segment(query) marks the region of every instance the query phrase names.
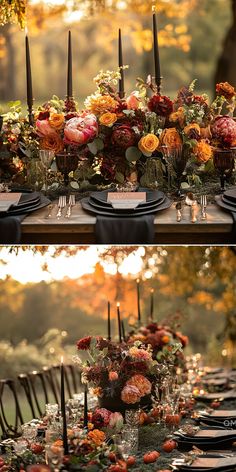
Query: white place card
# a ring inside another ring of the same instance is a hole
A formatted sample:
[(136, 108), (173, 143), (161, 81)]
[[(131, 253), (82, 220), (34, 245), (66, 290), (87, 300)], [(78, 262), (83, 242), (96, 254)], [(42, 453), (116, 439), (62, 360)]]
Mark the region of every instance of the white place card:
[(108, 192), (107, 201), (107, 202), (111, 204), (114, 209), (134, 209), (141, 203), (146, 202), (146, 193), (144, 192)]
[(20, 193), (0, 193), (0, 212), (7, 212), (12, 205), (17, 205), (19, 202), (20, 198), (22, 194)]

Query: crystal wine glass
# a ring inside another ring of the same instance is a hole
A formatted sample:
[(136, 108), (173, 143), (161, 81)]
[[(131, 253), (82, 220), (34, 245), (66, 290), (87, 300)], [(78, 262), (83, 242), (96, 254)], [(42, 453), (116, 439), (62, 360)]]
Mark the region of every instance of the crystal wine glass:
[(39, 150), (39, 157), (43, 167), (44, 171), (44, 184), (45, 194), (47, 194), (48, 188), (48, 170), (50, 167), (54, 158), (54, 152), (49, 150)]
[(50, 466), (51, 470), (55, 472), (59, 472), (60, 469), (63, 463), (64, 450), (62, 446), (48, 445), (45, 446), (46, 460), (47, 464)]

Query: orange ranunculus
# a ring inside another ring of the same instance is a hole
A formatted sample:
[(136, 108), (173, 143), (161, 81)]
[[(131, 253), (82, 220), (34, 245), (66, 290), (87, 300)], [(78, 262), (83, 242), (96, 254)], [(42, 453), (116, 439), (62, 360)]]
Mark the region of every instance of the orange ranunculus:
[(178, 121), (181, 127), (184, 125), (185, 118), (184, 109), (183, 107), (179, 107), (175, 112), (171, 113), (169, 117), (169, 121), (174, 123)]
[(60, 136), (56, 132), (47, 135), (43, 137), (40, 143), (40, 148), (42, 149), (54, 151), (55, 153), (56, 154), (64, 150), (64, 144)]
[(161, 341), (165, 344), (169, 343), (170, 339), (168, 335), (164, 335), (161, 339)]
[(138, 144), (139, 150), (145, 153), (146, 152), (150, 153), (154, 152), (157, 148), (159, 144), (159, 140), (156, 135), (150, 133), (141, 138)]
[(163, 129), (162, 133), (160, 137), (160, 141), (161, 145), (163, 145), (167, 147), (169, 151), (170, 151), (174, 149), (182, 147), (182, 140), (176, 128), (168, 128), (164, 130)]
[(227, 100), (231, 100), (236, 94), (234, 87), (227, 82), (223, 82), (216, 84), (216, 93), (219, 95), (224, 96)]
[(109, 380), (112, 381), (116, 381), (118, 378), (118, 373), (115, 371), (110, 371), (109, 374)]
[(113, 112), (117, 109), (118, 103), (114, 98), (109, 95), (94, 94), (94, 95), (89, 96), (85, 101), (85, 106), (87, 110), (96, 115), (98, 115), (102, 114), (106, 112)]
[(140, 395), (141, 397), (150, 393), (151, 392), (151, 388), (152, 386), (150, 382), (147, 378), (140, 374), (135, 374), (137, 375), (133, 375), (126, 383), (126, 385), (133, 386), (137, 387), (140, 392)]
[(184, 127), (184, 130), (183, 130), (186, 135), (191, 137), (191, 135), (195, 133), (200, 136), (200, 128), (199, 124), (195, 123), (192, 123)]
[(64, 121), (64, 115), (59, 113), (51, 113), (50, 116), (48, 121), (49, 121), (51, 127), (54, 128), (58, 129), (58, 130), (62, 128)]
[(205, 141), (203, 140), (201, 140), (197, 142), (196, 146), (194, 146), (193, 151), (194, 156), (195, 156), (198, 163), (200, 164), (205, 163), (211, 158), (213, 153), (212, 150), (211, 146)]
[(104, 432), (97, 429), (95, 429), (91, 431), (90, 430), (87, 436), (96, 446), (99, 446), (105, 441), (106, 437), (105, 433)]
[(111, 127), (117, 120), (117, 115), (115, 113), (107, 112), (100, 116), (99, 121), (102, 125), (109, 127)]
[(101, 387), (94, 387), (92, 390), (94, 395), (98, 396), (99, 397), (103, 396), (102, 395), (102, 391)]

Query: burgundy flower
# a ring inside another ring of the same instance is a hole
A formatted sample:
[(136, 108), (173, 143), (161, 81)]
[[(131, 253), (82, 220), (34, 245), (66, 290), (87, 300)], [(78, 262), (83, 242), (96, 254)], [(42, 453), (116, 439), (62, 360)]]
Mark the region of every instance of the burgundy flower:
[(50, 114), (50, 112), (48, 111), (40, 111), (40, 112), (37, 118), (39, 120), (45, 120), (49, 118)]
[(67, 113), (70, 112), (75, 112), (76, 110), (76, 105), (74, 100), (72, 99), (66, 99), (64, 103), (65, 103), (65, 109)]
[(157, 329), (157, 324), (155, 323), (149, 323), (151, 324), (147, 325), (147, 329), (152, 333), (155, 333), (156, 332), (158, 328)]
[(150, 111), (155, 112), (157, 115), (166, 117), (167, 116), (171, 114), (173, 110), (173, 103), (169, 97), (160, 95), (153, 95), (150, 99), (148, 103), (148, 107)]
[(88, 350), (90, 348), (91, 340), (92, 339), (91, 336), (86, 336), (88, 337), (81, 338), (77, 343), (77, 349), (80, 350)]
[(110, 343), (110, 341), (100, 336), (98, 336), (97, 339), (97, 347), (99, 350), (103, 350), (103, 349), (108, 347)]
[(127, 149), (128, 147), (133, 146), (135, 145), (137, 141), (137, 137), (135, 132), (131, 127), (130, 125), (119, 125), (121, 126), (116, 126), (112, 134), (112, 143), (117, 146), (123, 149)]
[(99, 408), (101, 409), (96, 409), (92, 416), (92, 422), (95, 428), (101, 428), (107, 426), (109, 423), (111, 412), (104, 408)]

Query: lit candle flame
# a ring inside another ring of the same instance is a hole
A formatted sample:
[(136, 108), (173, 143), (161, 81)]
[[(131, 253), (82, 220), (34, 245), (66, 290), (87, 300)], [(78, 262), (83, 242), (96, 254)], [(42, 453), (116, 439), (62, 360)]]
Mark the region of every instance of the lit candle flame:
[(25, 36), (29, 35), (28, 34), (28, 28), (26, 24), (25, 29)]
[(154, 4), (152, 7), (152, 12), (155, 13), (156, 11), (156, 6)]
[(62, 355), (61, 358), (61, 364), (63, 364), (63, 360), (64, 360)]
[(137, 279), (136, 281), (138, 285), (140, 281), (140, 280), (141, 279)]
[(152, 293), (154, 293), (154, 289), (152, 287), (151, 292)]
[(118, 301), (117, 304), (117, 308), (120, 307), (120, 303)]

